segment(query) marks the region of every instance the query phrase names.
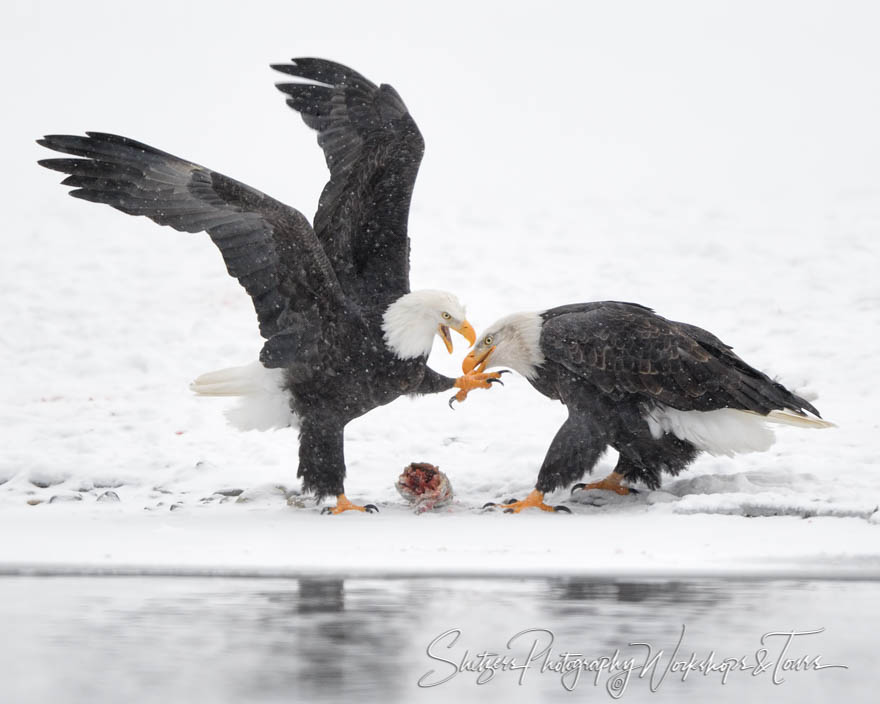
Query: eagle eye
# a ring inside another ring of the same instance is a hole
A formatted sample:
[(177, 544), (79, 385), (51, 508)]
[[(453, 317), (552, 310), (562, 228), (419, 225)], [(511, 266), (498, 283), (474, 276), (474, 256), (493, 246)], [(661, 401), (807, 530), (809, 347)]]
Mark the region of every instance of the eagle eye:
[(445, 320), (449, 320), (453, 317), (447, 312), (443, 312), (442, 315), (442, 316)]
[(486, 337), (483, 342), (487, 347), (493, 343), (493, 338), (491, 335)]

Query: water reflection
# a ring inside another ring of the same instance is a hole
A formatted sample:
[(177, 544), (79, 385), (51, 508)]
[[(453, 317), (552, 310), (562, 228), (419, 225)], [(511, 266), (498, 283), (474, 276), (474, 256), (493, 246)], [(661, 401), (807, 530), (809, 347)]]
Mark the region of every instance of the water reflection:
[[(298, 584), (298, 592), (294, 601), (297, 612), (302, 614), (315, 613), (336, 613), (344, 610), (344, 579), (299, 579)], [(278, 596), (273, 594), (268, 597), (270, 601), (276, 600)]]
[[(501, 672), (481, 686), (474, 672), (457, 673), (441, 686), (421, 690), (415, 683), (430, 670), (450, 675), (453, 663), (486, 651), (525, 659), (530, 635), (508, 650), (508, 640), (519, 631), (536, 628), (552, 634), (554, 655), (566, 651), (588, 655), (641, 652), (627, 645), (640, 640), (671, 653), (685, 625), (683, 652), (735, 657), (756, 652), (761, 634), (776, 629), (828, 629), (798, 647), (799, 652), (821, 653), (825, 662), (846, 663), (851, 669), (795, 673), (780, 687), (766, 677), (740, 676), (722, 686), (716, 677), (671, 678), (653, 695), (646, 680), (633, 679), (621, 701), (740, 701), (743, 697), (804, 702), (835, 696), (857, 702), (872, 669), (869, 645), (876, 629), (878, 588), (874, 583), (710, 580), (482, 579), (289, 579), (120, 577), (116, 578), (56, 578), (10, 577), (0, 579), (0, 621), (5, 625), (0, 661), (6, 665), (0, 684), (0, 700), (19, 702), (57, 701), (84, 702), (122, 701), (249, 702), (339, 701), (354, 698), (365, 701), (533, 701), (566, 695), (558, 676), (531, 668), (522, 684), (512, 672)], [(577, 686), (581, 696), (612, 702), (601, 681), (584, 677)], [(431, 659), (426, 651), (431, 640), (453, 628), (460, 632), (455, 645), (448, 639), (434, 651), (445, 660)]]

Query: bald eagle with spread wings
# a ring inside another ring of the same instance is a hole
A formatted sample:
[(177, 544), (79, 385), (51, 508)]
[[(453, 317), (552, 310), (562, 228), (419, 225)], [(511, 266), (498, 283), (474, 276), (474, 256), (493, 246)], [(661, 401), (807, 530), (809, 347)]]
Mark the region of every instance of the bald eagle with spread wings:
[(376, 508), (354, 504), (344, 495), (344, 428), (348, 422), (405, 394), (427, 394), (457, 388), (462, 396), (474, 388), (489, 388), (499, 374), (473, 373), (452, 380), (433, 371), (425, 364), (436, 334), (452, 352), (451, 329), (474, 343), (475, 335), (456, 296), (440, 291), (410, 291), (407, 223), (411, 197), (424, 148), (422, 136), (398, 93), (389, 85), (378, 86), (347, 67), (322, 59), (302, 58), (272, 68), (301, 80), (277, 85), (310, 129), (315, 130), (330, 173), (312, 224), (300, 212), (244, 184), (209, 169), (125, 137), (89, 131), (85, 136), (51, 135), (37, 141), (42, 146), (77, 158), (42, 159), (40, 165), (69, 175), (63, 181), (73, 197), (104, 204), (131, 215), (144, 215), (157, 223), (187, 232), (206, 231), (221, 253), (229, 274), (238, 280), (252, 299), (264, 344), (257, 364), (210, 373), (198, 378), (192, 388), (202, 394), (282, 399), (299, 431), (299, 469), (304, 491), (338, 498), (332, 513)]
[(592, 470), (608, 445), (620, 453), (613, 473), (599, 482), (575, 485), (574, 489), (604, 489), (627, 495), (630, 490), (624, 483), (640, 481), (652, 489), (659, 488), (662, 474), (678, 475), (702, 451), (723, 455), (766, 450), (775, 439), (768, 422), (811, 428), (829, 428), (814, 406), (741, 359), (715, 335), (696, 326), (665, 319), (642, 305), (617, 302), (595, 302), (567, 305), (540, 312), (517, 313), (498, 320), (483, 333), (461, 366), (465, 373), (483, 372), (490, 367), (506, 366), (523, 375), (539, 393), (567, 405), (568, 417), (553, 439), (539, 472), (535, 489), (522, 501), (511, 500), (501, 507), (516, 514), (526, 508), (569, 511), (563, 506), (552, 507), (543, 502), (544, 494), (571, 484)]

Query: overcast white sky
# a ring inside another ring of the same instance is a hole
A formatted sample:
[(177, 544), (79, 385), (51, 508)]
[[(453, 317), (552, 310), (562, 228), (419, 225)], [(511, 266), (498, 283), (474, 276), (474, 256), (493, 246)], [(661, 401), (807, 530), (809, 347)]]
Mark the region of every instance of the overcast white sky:
[[(45, 154), (32, 141), (43, 133), (94, 129), (125, 134), (222, 171), (295, 205), (311, 216), (326, 174), (319, 149), (271, 85), (279, 78), (267, 65), (298, 55), (318, 55), (347, 63), (377, 82), (390, 82), (400, 91), (425, 135), (427, 151), (415, 198), (416, 217), (425, 217), (446, 203), (469, 212), (508, 218), (560, 205), (578, 208), (593, 198), (719, 207), (745, 202), (770, 202), (799, 212), (820, 213), (826, 202), (880, 194), (880, 41), (880, 5), (868, 2), (454, 2), (432, 3), (386, 2), (30, 2), (16, 0), (4, 13), (0, 59), (4, 100), (2, 146), (6, 166), (0, 175), (6, 206), (29, 218), (39, 211), (77, 206), (60, 197), (54, 177), (32, 165)], [(45, 198), (19, 198), (23, 192), (44, 192)]]

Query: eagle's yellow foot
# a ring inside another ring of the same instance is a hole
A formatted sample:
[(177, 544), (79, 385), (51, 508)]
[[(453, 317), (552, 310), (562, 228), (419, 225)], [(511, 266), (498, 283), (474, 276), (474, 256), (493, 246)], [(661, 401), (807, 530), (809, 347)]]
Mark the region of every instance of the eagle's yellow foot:
[(595, 489), (612, 491), (620, 495), (637, 494), (638, 491), (622, 485), (623, 476), (616, 472), (612, 471), (608, 476), (600, 481), (586, 484), (582, 483), (577, 484), (572, 487), (571, 493), (577, 490), (588, 490)]
[(498, 372), (473, 372), (465, 374), (457, 378), (453, 387), (460, 389), (457, 394), (451, 397), (449, 401), (451, 409), (454, 401), (463, 402), (470, 391), (480, 388), (487, 389), (491, 388), (492, 384), (496, 384), (504, 385), (500, 378), (502, 374), (509, 373), (508, 370), (502, 370)]
[(523, 500), (519, 501), (512, 499), (503, 504), (487, 503), (482, 508), (497, 507), (502, 507), (505, 513), (518, 513), (527, 508), (537, 508), (544, 511), (571, 513), (570, 509), (562, 505), (556, 506), (547, 505), (543, 500), (543, 493), (535, 489)]
[(367, 504), (363, 506), (357, 505), (351, 502), (344, 494), (337, 495), (337, 503), (335, 507), (324, 507), (321, 512), (323, 514), (331, 514), (335, 515), (346, 511), (353, 510), (370, 513), (378, 512), (378, 508), (372, 504)]

